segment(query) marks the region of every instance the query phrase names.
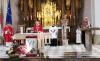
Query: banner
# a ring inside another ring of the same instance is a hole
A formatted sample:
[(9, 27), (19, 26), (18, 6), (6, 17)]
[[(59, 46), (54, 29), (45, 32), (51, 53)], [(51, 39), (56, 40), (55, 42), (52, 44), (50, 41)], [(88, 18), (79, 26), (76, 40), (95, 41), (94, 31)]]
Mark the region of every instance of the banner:
[(8, 0), (8, 4), (7, 11), (6, 22), (6, 24), (11, 24), (12, 26), (12, 16), (11, 9), (10, 0)]

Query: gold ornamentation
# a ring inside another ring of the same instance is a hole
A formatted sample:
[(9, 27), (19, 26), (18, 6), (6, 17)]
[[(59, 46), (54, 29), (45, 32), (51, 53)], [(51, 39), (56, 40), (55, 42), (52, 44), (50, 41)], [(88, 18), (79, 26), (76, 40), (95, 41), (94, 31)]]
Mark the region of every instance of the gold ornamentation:
[(50, 0), (47, 0), (47, 2), (42, 4), (41, 9), (41, 11), (37, 12), (37, 16), (40, 20), (42, 17), (42, 23), (43, 21), (42, 25), (43, 23), (44, 27), (48, 26), (52, 26), (52, 24), (58, 24), (56, 23), (59, 19), (60, 21), (61, 11), (56, 9), (56, 4), (54, 2), (50, 2)]
[(71, 5), (70, 6), (71, 0), (66, 0), (66, 5), (68, 10), (69, 9)]
[(20, 4), (21, 2), (21, 10), (22, 12), (24, 5), (23, 7), (24, 2), (25, 1), (21, 0)]
[(33, 0), (29, 0), (29, 8), (33, 8)]

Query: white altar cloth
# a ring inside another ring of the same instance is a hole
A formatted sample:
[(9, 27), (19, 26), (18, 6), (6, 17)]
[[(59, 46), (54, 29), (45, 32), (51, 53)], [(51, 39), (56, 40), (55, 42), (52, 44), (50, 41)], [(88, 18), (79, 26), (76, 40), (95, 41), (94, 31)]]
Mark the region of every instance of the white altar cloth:
[[(19, 33), (15, 33), (17, 34), (14, 34), (13, 38), (14, 40), (17, 39), (15, 40), (19, 39), (18, 40), (22, 39), (26, 39), (26, 36), (37, 36), (38, 37), (40, 33), (21, 33), (23, 34)], [(48, 37), (51, 37), (51, 34), (47, 32), (48, 33), (42, 33), (41, 37), (42, 36), (45, 38), (46, 37), (50, 38)]]
[(46, 43), (47, 43), (47, 39), (49, 39), (49, 43), (50, 43), (51, 33), (16, 33), (15, 35), (14, 33), (13, 40), (26, 40), (26, 36), (37, 36), (37, 41), (38, 39), (37, 45), (38, 43), (38, 48), (41, 52), (42, 46), (43, 48)]

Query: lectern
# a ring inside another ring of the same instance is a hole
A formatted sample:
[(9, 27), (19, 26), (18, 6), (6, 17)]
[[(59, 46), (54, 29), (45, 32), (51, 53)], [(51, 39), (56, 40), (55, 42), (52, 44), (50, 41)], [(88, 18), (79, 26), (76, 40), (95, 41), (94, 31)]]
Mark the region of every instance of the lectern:
[(83, 29), (81, 30), (84, 31), (85, 31), (85, 42), (87, 51), (91, 51), (92, 49), (92, 38), (94, 38), (92, 32), (92, 31), (99, 30), (100, 30), (100, 28), (98, 27), (89, 27), (91, 28)]

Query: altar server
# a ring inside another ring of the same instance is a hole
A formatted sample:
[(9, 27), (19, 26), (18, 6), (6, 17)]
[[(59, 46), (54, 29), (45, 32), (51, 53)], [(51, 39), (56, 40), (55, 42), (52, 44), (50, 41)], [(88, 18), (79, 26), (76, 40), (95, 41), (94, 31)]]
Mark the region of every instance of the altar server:
[(50, 32), (52, 36), (51, 37), (51, 46), (57, 46), (57, 38), (58, 28), (53, 24), (54, 25), (50, 27), (49, 32)]
[(76, 43), (80, 44), (81, 42), (81, 36), (82, 36), (80, 27), (79, 26), (76, 30)]
[(13, 25), (8, 24), (4, 26), (3, 31), (4, 41), (6, 45), (6, 46), (11, 47), (12, 43), (12, 38), (14, 31), (13, 27), (11, 26)]

